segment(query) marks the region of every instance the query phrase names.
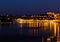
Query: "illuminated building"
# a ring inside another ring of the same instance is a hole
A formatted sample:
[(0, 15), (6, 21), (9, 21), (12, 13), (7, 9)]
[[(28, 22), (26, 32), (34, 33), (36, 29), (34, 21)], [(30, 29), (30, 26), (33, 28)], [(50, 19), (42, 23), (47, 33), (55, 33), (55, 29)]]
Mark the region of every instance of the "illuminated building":
[[(29, 28), (30, 27), (31, 28), (31, 27), (36, 27), (34, 28), (34, 35), (35, 33), (38, 32), (38, 28), (37, 27), (41, 27), (43, 32), (46, 32), (48, 29), (50, 32), (52, 32), (52, 35), (50, 36), (50, 38), (47, 38), (47, 42), (50, 42), (51, 41), (51, 38), (53, 39), (54, 37), (57, 37), (57, 40), (60, 40), (59, 38), (60, 38), (60, 14), (56, 14), (54, 13), (52, 14), (50, 13), (50, 14), (40, 14), (41, 15), (25, 16), (25, 17), (21, 17), (17, 19), (16, 20), (19, 23), (21, 24), (19, 26), (21, 26), (22, 29), (24, 27), (23, 24), (27, 24)], [(44, 41), (41, 41), (44, 42)], [(43, 40), (44, 40), (44, 39)]]
[(54, 15), (56, 13), (52, 12), (47, 12), (48, 15)]

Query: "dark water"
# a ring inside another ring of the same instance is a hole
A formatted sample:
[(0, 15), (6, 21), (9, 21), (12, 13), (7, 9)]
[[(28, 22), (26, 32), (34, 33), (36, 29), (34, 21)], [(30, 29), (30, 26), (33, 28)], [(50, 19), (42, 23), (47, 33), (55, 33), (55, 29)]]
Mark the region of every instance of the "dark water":
[[(29, 29), (26, 27), (23, 28), (21, 32), (21, 28), (17, 25), (17, 23), (13, 24), (0, 24), (0, 39), (1, 37), (0, 41), (5, 42), (3, 41), (7, 42), (6, 41), (10, 42), (8, 41), (13, 42), (11, 41), (16, 42), (26, 42), (24, 41), (29, 42), (29, 41), (32, 42), (37, 41), (35, 42), (39, 41), (42, 42), (42, 34), (41, 36), (42, 31), (40, 34), (40, 37), (36, 36), (34, 36), (33, 30), (35, 29)], [(28, 31), (31, 30), (31, 33)]]
[[(44, 39), (43, 41), (46, 42), (47, 42), (47, 38), (51, 36), (52, 32), (50, 32), (47, 28), (47, 31), (43, 31), (42, 27), (34, 28), (35, 27), (30, 28), (25, 25), (25, 27), (21, 28), (19, 27), (17, 23), (13, 24), (0, 24), (0, 37), (1, 39), (0, 40), (3, 41), (9, 41), (7, 42), (11, 41), (9, 42), (13, 41), (14, 42), (14, 41), (19, 42), (42, 42), (42, 36)], [(51, 42), (56, 42), (55, 38), (56, 39), (55, 37), (54, 40), (53, 38)], [(38, 31), (37, 32), (37, 30), (38, 30)]]

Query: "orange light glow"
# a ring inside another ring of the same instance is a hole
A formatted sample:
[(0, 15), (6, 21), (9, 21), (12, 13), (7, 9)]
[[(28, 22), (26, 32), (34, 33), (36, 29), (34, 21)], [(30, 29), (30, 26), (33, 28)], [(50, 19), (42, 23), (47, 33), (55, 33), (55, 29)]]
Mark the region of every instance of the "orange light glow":
[[(21, 25), (19, 25), (22, 29), (24, 27), (23, 24), (27, 24), (27, 27), (30, 27), (28, 28), (32, 30), (30, 30), (29, 31), (30, 33), (34, 32), (34, 37), (36, 34), (37, 32), (38, 34), (38, 28), (36, 27), (41, 27), (43, 29), (41, 30), (45, 32), (48, 28), (49, 29), (51, 33), (51, 30), (53, 32), (52, 37), (50, 36), (51, 38), (48, 38), (47, 37), (47, 41), (51, 41), (51, 39), (52, 38), (58, 36), (56, 37), (60, 37), (60, 20), (56, 19), (56, 17), (58, 16), (54, 15), (54, 20), (46, 20), (42, 19), (44, 20), (34, 19), (22, 19), (20, 18), (15, 20)], [(31, 17), (33, 17), (32, 15)], [(33, 30), (31, 29), (35, 29)], [(38, 17), (38, 16), (37, 15), (37, 17)], [(42, 42), (43, 42), (43, 41), (42, 40)], [(33, 27), (33, 28), (32, 28), (32, 27)]]
[(47, 38), (47, 42), (51, 42), (51, 38)]

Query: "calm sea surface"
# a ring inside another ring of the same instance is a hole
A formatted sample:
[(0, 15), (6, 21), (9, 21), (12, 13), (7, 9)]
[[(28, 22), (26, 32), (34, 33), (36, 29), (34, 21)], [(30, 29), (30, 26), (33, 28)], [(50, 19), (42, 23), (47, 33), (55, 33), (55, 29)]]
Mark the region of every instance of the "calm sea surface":
[[(60, 24), (60, 23), (57, 23), (55, 23), (54, 26), (50, 27), (53, 28), (53, 29), (50, 30), (50, 28), (49, 23), (48, 26), (44, 26), (36, 27), (30, 27), (26, 25), (30, 25), (28, 24), (20, 24), (16, 22), (14, 23), (16, 24), (0, 24), (0, 37), (8, 37), (6, 36), (10, 37), (14, 37), (18, 39), (15, 40), (20, 41), (29, 41), (27, 42), (32, 41), (30, 42), (35, 41), (37, 41), (44, 42), (42, 41), (47, 42), (47, 38), (51, 38), (50, 37), (55, 35), (55, 31), (54, 33), (55, 29), (54, 28), (56, 28), (55, 25), (56, 27), (56, 24), (58, 25), (58, 24)], [(56, 38), (57, 40), (56, 36), (55, 38), (50, 41), (52, 42), (56, 42)], [(22, 25), (24, 27), (19, 26)], [(60, 28), (59, 26), (58, 27), (57, 25), (57, 29), (59, 27)], [(57, 30), (57, 32), (58, 32), (58, 31)]]

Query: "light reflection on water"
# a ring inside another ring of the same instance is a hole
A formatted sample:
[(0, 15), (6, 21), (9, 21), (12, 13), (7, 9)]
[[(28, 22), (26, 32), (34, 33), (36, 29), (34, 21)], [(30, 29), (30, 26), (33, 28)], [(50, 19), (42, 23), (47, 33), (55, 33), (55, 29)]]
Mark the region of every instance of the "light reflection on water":
[[(18, 24), (20, 27), (22, 33), (22, 35), (24, 30), (22, 29), (28, 29), (26, 30), (25, 30), (28, 35), (33, 36), (40, 36), (38, 37), (42, 36), (43, 37), (42, 41), (43, 41), (45, 37), (47, 40), (47, 42), (50, 41), (51, 42), (50, 39), (52, 38), (53, 40), (53, 38), (57, 40), (57, 42), (58, 42), (59, 39), (58, 38), (60, 38), (59, 35), (60, 37), (60, 20), (35, 20), (29, 19), (31, 20), (25, 19), (27, 20), (23, 19), (17, 19)], [(55, 38), (56, 36), (57, 38)]]

